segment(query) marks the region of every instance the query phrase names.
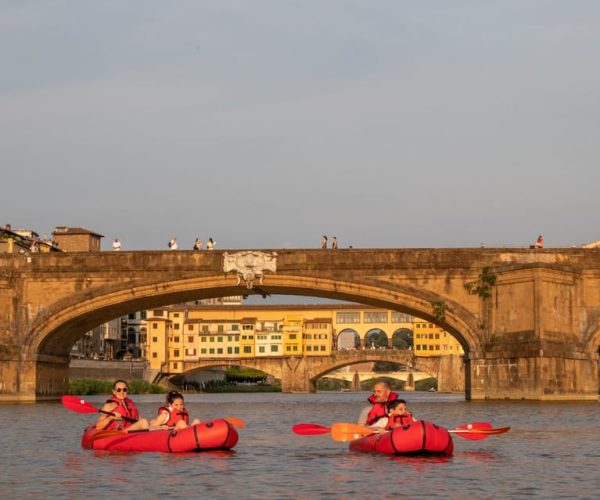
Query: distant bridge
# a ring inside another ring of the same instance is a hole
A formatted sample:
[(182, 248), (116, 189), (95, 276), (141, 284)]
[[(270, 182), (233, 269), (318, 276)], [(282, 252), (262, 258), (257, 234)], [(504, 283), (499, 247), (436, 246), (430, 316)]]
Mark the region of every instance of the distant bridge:
[[(212, 367), (225, 366), (240, 366), (254, 368), (282, 380), (282, 392), (315, 392), (317, 380), (343, 367), (360, 363), (384, 361), (407, 366), (410, 371), (427, 374), (420, 378), (435, 377), (438, 381), (438, 390), (445, 392), (461, 392), (464, 387), (464, 362), (461, 356), (417, 357), (412, 350), (387, 349), (336, 351), (330, 356), (307, 356), (243, 358), (217, 358), (183, 362), (183, 373), (173, 374), (164, 373), (163, 377), (173, 377)], [(380, 377), (387, 376), (379, 373)]]

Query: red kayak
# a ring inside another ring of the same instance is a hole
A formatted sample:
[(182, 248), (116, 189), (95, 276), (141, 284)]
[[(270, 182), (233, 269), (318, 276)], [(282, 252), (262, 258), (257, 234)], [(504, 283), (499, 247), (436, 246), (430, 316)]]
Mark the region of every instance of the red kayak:
[(427, 454), (432, 455), (443, 455), (450, 456), (453, 452), (453, 440), (447, 429), (425, 421), (416, 421), (383, 434), (372, 434), (350, 442), (350, 450), (359, 452), (388, 454), (393, 455)]
[(133, 431), (129, 433), (117, 431), (96, 430), (94, 426), (90, 426), (84, 431), (81, 443), (84, 448), (99, 450), (139, 451), (180, 452), (186, 452), (225, 449), (232, 449), (238, 441), (238, 434), (234, 426), (224, 419), (219, 419), (205, 422), (179, 430), (171, 430)]

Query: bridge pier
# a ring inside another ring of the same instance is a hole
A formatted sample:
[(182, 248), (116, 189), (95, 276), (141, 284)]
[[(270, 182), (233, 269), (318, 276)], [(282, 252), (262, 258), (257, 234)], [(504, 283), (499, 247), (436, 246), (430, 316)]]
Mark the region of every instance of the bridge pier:
[(282, 392), (287, 393), (316, 393), (316, 383), (310, 379), (308, 363), (305, 357), (287, 357), (282, 359)]
[(530, 357), (502, 355), (492, 356), (488, 354), (484, 357), (471, 360), (470, 385), (467, 389), (467, 395), (474, 400), (512, 399), (537, 400), (581, 400), (598, 401), (598, 365), (596, 360), (588, 359), (581, 355), (577, 356), (566, 353), (561, 356), (536, 355)]
[(0, 401), (12, 402), (16, 401), (31, 402), (47, 399), (57, 399), (64, 394), (68, 393), (69, 385), (69, 358), (57, 358), (53, 359), (33, 360), (0, 360)]

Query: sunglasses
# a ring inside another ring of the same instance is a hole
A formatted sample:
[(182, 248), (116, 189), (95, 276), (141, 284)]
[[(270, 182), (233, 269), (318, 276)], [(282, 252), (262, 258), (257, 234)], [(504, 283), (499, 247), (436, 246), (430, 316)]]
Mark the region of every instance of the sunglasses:
[(128, 388), (119, 388), (115, 389), (115, 392), (127, 392), (128, 390)]

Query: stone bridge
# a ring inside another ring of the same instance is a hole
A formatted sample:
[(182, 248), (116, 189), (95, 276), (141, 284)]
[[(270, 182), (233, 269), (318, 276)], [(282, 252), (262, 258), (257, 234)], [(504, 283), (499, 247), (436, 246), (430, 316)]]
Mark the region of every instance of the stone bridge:
[[(285, 250), (250, 252), (221, 252), (163, 251), (24, 254), (0, 254), (0, 398), (6, 400), (32, 400), (57, 397), (67, 391), (69, 352), (74, 342), (90, 329), (106, 321), (134, 311), (205, 298), (254, 293), (314, 296), (352, 301), (408, 313), (434, 322), (455, 336), (464, 348), (464, 389), (467, 399), (531, 399), (598, 400), (598, 355), (600, 339), (600, 249), (401, 249)], [(301, 359), (289, 358), (282, 369), (309, 378), (332, 369), (331, 360), (305, 370)], [(292, 377), (289, 387), (304, 390), (311, 384)], [(261, 255), (268, 266), (260, 267)], [(227, 259), (229, 272), (223, 269)]]
[(464, 390), (464, 362), (462, 356), (426, 357), (415, 357), (413, 350), (400, 350), (394, 349), (372, 350), (361, 350), (339, 351), (329, 356), (319, 356), (311, 357), (307, 356), (243, 358), (225, 359), (221, 358), (207, 359), (183, 363), (183, 371), (187, 373), (214, 367), (233, 366), (241, 366), (254, 368), (282, 380), (282, 392), (315, 392), (317, 380), (335, 370), (358, 363), (383, 361), (395, 363), (417, 370), (425, 372), (438, 380), (438, 390), (442, 392), (460, 392)]

